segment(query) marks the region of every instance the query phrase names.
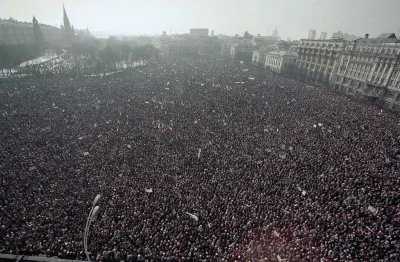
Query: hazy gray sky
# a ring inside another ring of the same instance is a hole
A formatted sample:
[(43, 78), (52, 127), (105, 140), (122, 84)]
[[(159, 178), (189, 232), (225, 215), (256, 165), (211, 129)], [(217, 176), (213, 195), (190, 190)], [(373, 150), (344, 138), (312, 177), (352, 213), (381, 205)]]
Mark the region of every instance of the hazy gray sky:
[(373, 38), (383, 32), (397, 32), (400, 27), (400, 0), (256, 0), (0, 0), (0, 18), (12, 18), (23, 21), (31, 21), (33, 14), (42, 23), (60, 26), (62, 22), (62, 3), (64, 3), (70, 20), (74, 27), (82, 29), (88, 27), (93, 34), (160, 34), (165, 30), (169, 34), (170, 27), (173, 33), (188, 33), (189, 29), (198, 27), (214, 29), (216, 34), (221, 33), (230, 35), (241, 34), (246, 30), (253, 34), (270, 35), (276, 25), (283, 40), (290, 36), (294, 39), (307, 38), (310, 29), (316, 29), (318, 38), (322, 30), (327, 32), (329, 37), (338, 30), (362, 36), (368, 32)]

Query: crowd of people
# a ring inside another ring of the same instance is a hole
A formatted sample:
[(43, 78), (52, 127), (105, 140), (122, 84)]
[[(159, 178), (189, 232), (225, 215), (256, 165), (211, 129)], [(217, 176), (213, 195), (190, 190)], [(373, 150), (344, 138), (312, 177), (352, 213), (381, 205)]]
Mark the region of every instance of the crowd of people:
[(4, 80), (0, 81), (0, 123), (1, 127), (0, 160), (0, 253), (54, 256), (71, 259), (85, 259), (83, 236), (86, 220), (96, 195), (100, 193), (99, 210), (91, 225), (88, 242), (91, 259), (101, 261), (321, 261), (397, 261), (400, 251), (400, 121), (398, 115), (324, 87), (314, 85), (221, 57), (179, 57), (150, 62), (146, 65), (107, 76), (75, 77), (56, 75)]

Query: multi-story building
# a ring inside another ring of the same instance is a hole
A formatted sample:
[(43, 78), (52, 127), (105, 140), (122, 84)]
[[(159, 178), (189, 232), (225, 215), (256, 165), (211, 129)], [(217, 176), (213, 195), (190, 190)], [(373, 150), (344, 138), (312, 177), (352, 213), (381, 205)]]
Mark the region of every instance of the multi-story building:
[(244, 61), (252, 61), (253, 53), (256, 47), (248, 45), (242, 45), (238, 44), (236, 45), (232, 45), (231, 48), (231, 58), (232, 58)]
[[(254, 50), (256, 46), (255, 46), (253, 42), (253, 38), (248, 38), (236, 36), (234, 37), (218, 37), (221, 41), (221, 54), (225, 56), (229, 56), (237, 58), (237, 55), (240, 55), (242, 47), (252, 47), (251, 51), (252, 50)], [(232, 49), (236, 50), (236, 54), (232, 56)], [(250, 58), (247, 60), (251, 61), (252, 54), (250, 54)], [(237, 48), (235, 47), (238, 46)]]
[(205, 38), (197, 38), (195, 42), (195, 43), (198, 48), (199, 54), (207, 55), (216, 54), (220, 54), (221, 52), (221, 41), (216, 37), (209, 37)]
[(340, 63), (341, 53), (346, 46), (347, 41), (341, 39), (319, 40), (301, 39), (298, 48), (298, 56), (296, 64), (296, 70), (298, 74), (310, 80), (326, 83), (331, 83), (335, 78)]
[(258, 65), (265, 66), (266, 58), (267, 53), (269, 52), (268, 49), (264, 48), (261, 48), (261, 49), (253, 51), (252, 63), (256, 65)]
[(326, 40), (327, 36), (327, 33), (325, 32), (321, 32), (320, 40)]
[(172, 39), (164, 37), (159, 37), (161, 38), (155, 39), (152, 42), (155, 48), (159, 49), (162, 55), (179, 55), (194, 54), (198, 54), (198, 49), (197, 45), (194, 44), (187, 41), (183, 40)]
[(346, 93), (369, 98), (379, 101), (385, 107), (400, 110), (400, 40), (396, 39), (395, 34), (381, 34), (378, 38), (369, 38), (367, 34), (364, 39), (358, 39), (348, 44), (343, 53), (337, 76), (334, 83), (334, 87)]
[(252, 44), (258, 47), (264, 47), (266, 44), (266, 42), (265, 42), (263, 37), (259, 36), (255, 37), (253, 37), (252, 42)]
[(296, 62), (297, 57), (297, 53), (293, 52), (281, 51), (274, 51), (266, 53), (265, 63), (265, 67), (273, 71), (280, 73), (284, 73), (294, 69)]
[(226, 43), (224, 44), (222, 44), (221, 49), (221, 55), (226, 56), (230, 56), (231, 52), (231, 49), (232, 45), (228, 43), (228, 44)]
[(191, 36), (202, 37), (208, 37), (209, 33), (209, 29), (199, 28), (193, 28), (195, 29), (190, 29), (190, 34)]
[(313, 40), (315, 40), (316, 34), (316, 30), (311, 29), (309, 33), (308, 39)]
[(33, 23), (23, 22), (19, 22), (11, 18), (7, 20), (0, 20), (0, 45), (4, 44), (5, 45), (37, 44), (38, 36), (39, 34), (41, 36), (43, 44), (48, 45), (58, 44), (63, 43), (68, 44), (91, 37), (88, 29), (84, 30), (76, 30), (70, 23), (64, 7), (63, 8), (63, 20), (64, 24), (61, 29), (53, 26), (43, 24), (39, 24), (35, 17), (33, 19)]
[[(33, 26), (33, 23), (23, 22), (19, 22), (13, 19), (7, 20), (0, 20), (0, 44), (10, 45), (35, 44), (35, 38)], [(43, 36), (43, 42), (52, 44), (60, 42), (62, 38), (62, 34), (60, 29), (56, 27), (51, 26), (42, 24), (37, 24), (40, 28), (41, 33)]]
[(275, 38), (276, 39), (280, 38), (279, 37), (279, 34), (277, 28), (277, 26), (273, 31), (271, 36)]
[(332, 34), (332, 38), (342, 38), (347, 41), (354, 41), (354, 40), (362, 38), (363, 37), (360, 37), (346, 33), (344, 33), (339, 30), (338, 32)]
[(246, 30), (243, 37), (248, 39), (252, 39), (253, 37), (253, 35), (252, 35), (247, 31)]

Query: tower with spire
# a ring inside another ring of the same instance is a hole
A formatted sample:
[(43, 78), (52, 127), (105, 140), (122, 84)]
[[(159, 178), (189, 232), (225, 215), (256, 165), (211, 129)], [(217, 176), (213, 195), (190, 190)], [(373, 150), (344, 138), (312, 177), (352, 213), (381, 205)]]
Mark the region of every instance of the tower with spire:
[(272, 35), (272, 37), (278, 38), (279, 37), (277, 27), (276, 27), (273, 32)]
[(69, 19), (66, 12), (64, 4), (63, 5), (63, 25), (62, 30), (64, 41), (66, 44), (70, 44), (72, 42), (74, 35), (74, 31), (73, 26), (71, 26)]
[(64, 28), (67, 29), (71, 29), (71, 27), (70, 22), (65, 9), (65, 7), (63, 4), (63, 20)]

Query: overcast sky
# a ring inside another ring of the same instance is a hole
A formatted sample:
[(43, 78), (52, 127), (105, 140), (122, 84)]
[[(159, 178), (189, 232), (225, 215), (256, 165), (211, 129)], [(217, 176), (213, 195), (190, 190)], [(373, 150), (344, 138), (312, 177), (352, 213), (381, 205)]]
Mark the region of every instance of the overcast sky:
[(74, 27), (81, 29), (88, 27), (93, 34), (106, 36), (112, 34), (120, 35), (147, 34), (160, 34), (165, 30), (169, 34), (170, 28), (175, 33), (188, 33), (190, 28), (205, 28), (214, 29), (216, 34), (221, 33), (230, 35), (241, 34), (246, 30), (253, 34), (270, 35), (276, 26), (282, 39), (289, 37), (293, 39), (307, 38), (310, 29), (316, 29), (318, 38), (322, 31), (327, 32), (329, 37), (335, 32), (339, 30), (359, 36), (369, 33), (373, 38), (383, 32), (393, 32), (397, 33), (400, 28), (400, 0), (263, 0), (0, 0), (0, 18), (7, 18), (11, 17), (17, 20), (26, 21), (31, 21), (34, 14), (40, 23), (60, 26), (62, 22), (62, 3), (64, 3), (70, 20)]

